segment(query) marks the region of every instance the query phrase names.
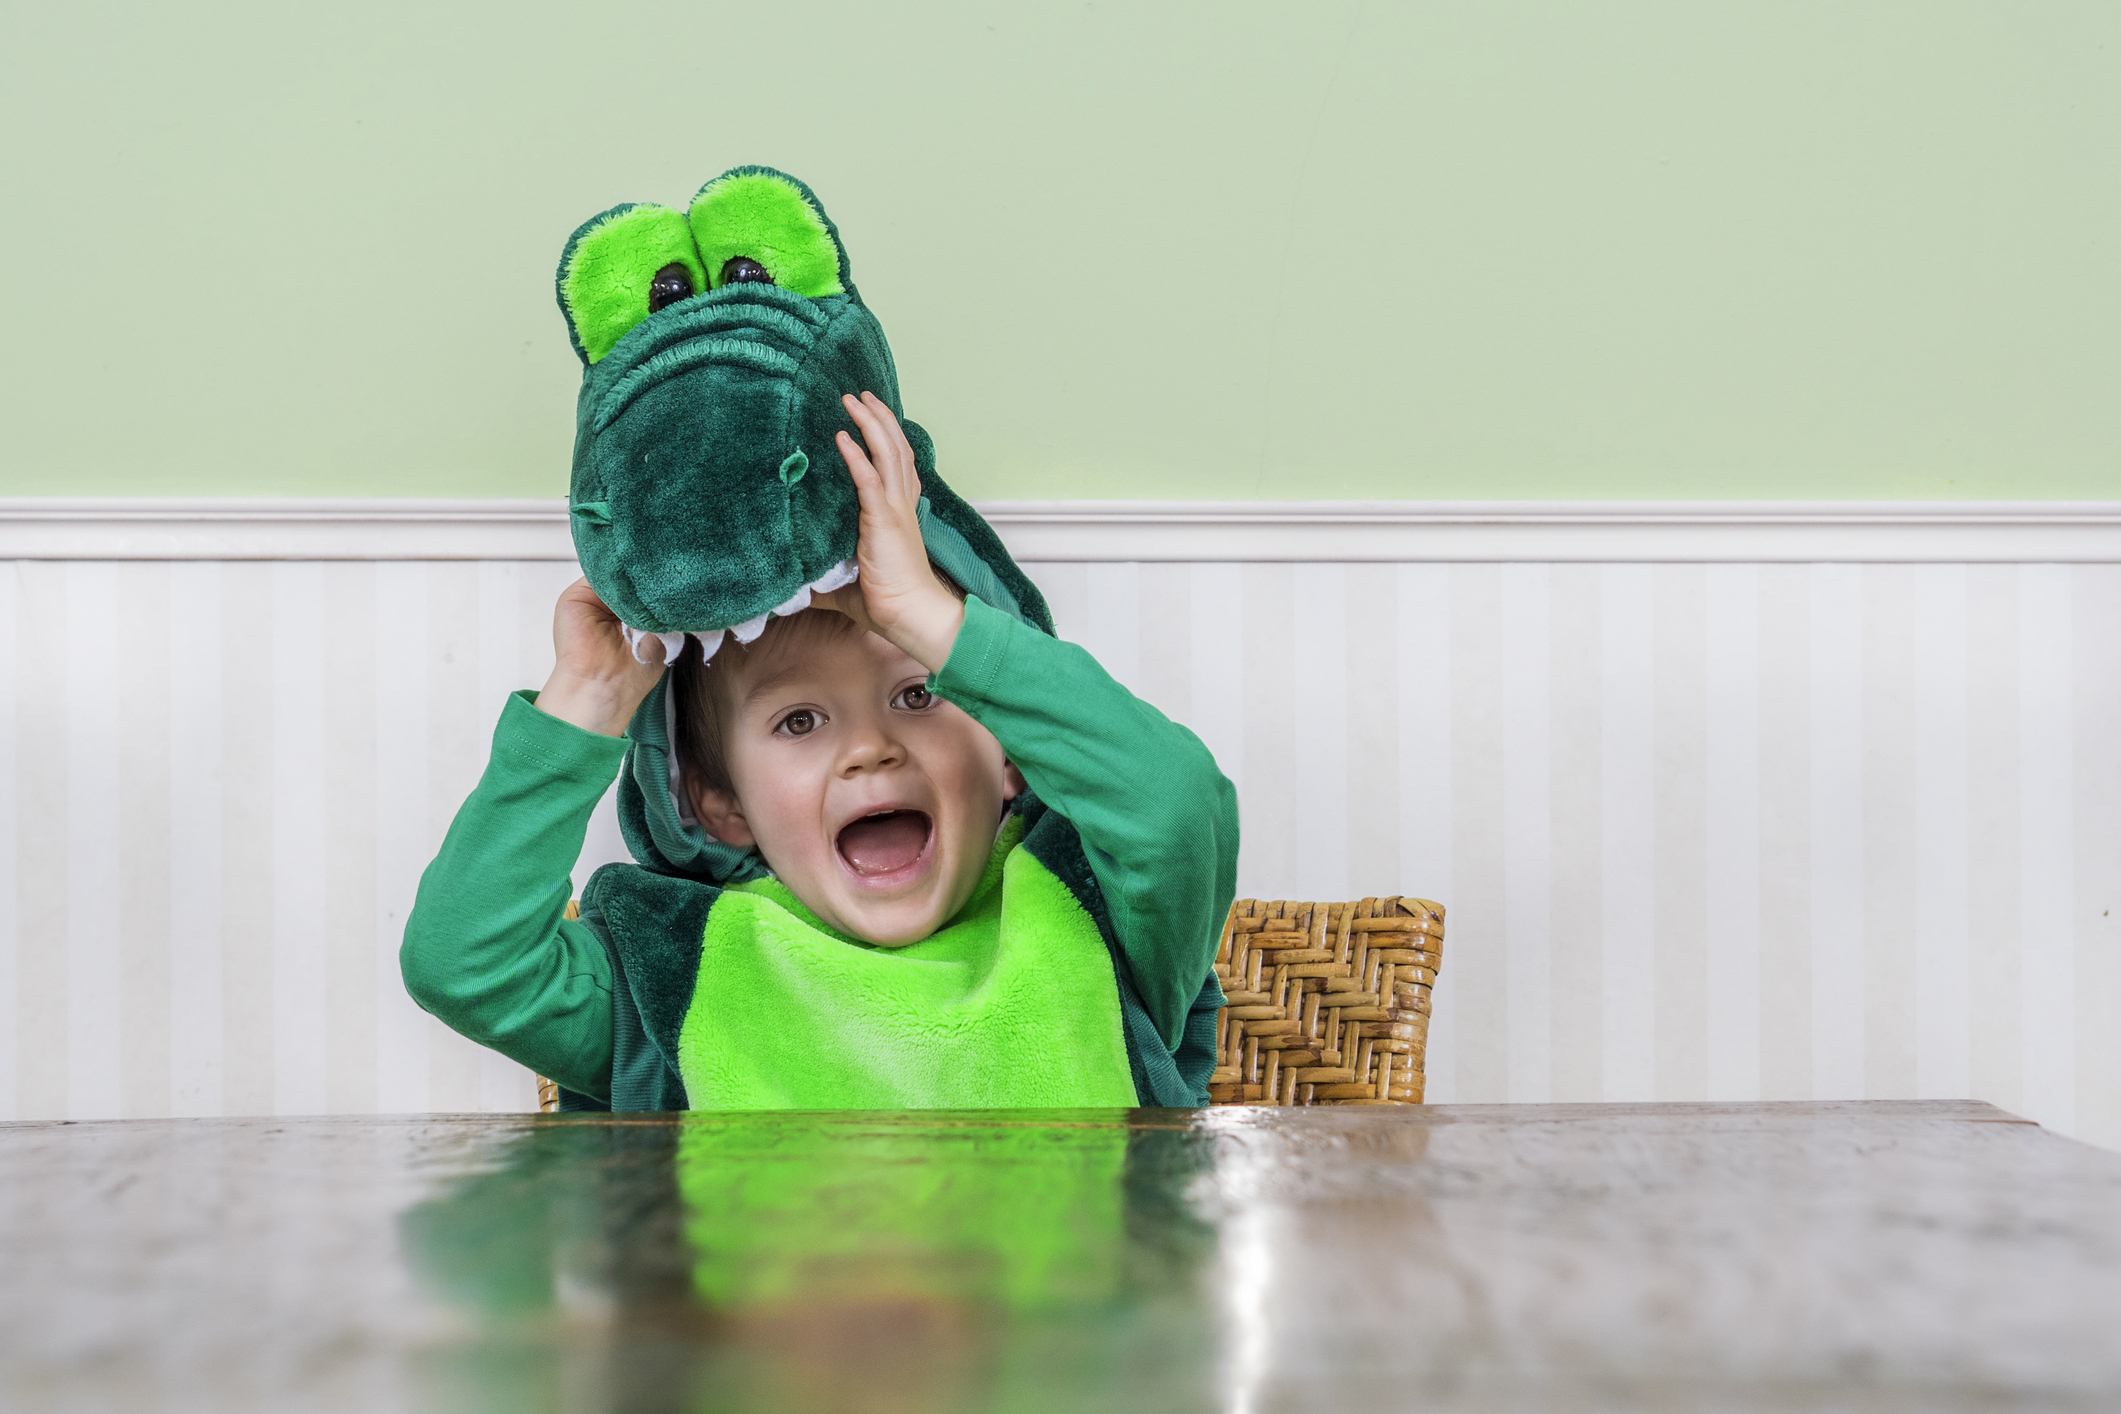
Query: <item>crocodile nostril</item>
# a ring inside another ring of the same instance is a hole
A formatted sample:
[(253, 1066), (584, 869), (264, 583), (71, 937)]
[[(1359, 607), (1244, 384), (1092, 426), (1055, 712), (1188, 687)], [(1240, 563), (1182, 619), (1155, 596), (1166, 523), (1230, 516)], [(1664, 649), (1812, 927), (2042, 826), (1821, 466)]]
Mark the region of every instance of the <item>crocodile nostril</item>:
[(808, 468), (807, 455), (799, 448), (784, 459), (779, 468), (779, 476), (784, 485), (793, 486), (804, 476)]
[(651, 280), (648, 293), (649, 310), (653, 314), (670, 305), (694, 295), (691, 273), (682, 262), (672, 262), (660, 268)]
[(726, 262), (720, 271), (720, 285), (757, 282), (771, 284), (775, 283), (771, 275), (762, 264), (748, 257), (738, 256)]

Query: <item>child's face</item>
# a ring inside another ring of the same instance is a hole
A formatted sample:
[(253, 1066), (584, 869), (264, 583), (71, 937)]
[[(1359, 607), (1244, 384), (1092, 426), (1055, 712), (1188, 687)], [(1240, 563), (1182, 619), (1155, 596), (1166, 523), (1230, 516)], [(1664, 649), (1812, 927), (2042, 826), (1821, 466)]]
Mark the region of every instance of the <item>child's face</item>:
[(922, 665), (881, 638), (856, 628), (846, 632), (804, 635), (783, 651), (771, 641), (710, 671), (724, 672), (724, 757), (736, 798), (696, 791), (695, 808), (711, 832), (728, 844), (756, 846), (783, 883), (823, 921), (842, 932), (889, 947), (925, 939), (962, 907), (977, 884), (994, 844), (1005, 802), (1024, 787), (993, 735), (954, 705), (927, 693)]

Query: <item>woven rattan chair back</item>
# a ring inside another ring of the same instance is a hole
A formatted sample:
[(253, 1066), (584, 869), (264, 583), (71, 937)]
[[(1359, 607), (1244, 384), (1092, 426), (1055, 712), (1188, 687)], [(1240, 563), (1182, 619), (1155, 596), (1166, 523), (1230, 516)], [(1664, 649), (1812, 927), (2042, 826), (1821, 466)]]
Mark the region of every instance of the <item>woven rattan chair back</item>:
[(1217, 1064), (1208, 1087), (1213, 1105), (1413, 1104), (1422, 1102), (1431, 993), (1440, 963), (1444, 921), (1443, 906), (1422, 899), (1391, 897), (1341, 903), (1238, 900), (1226, 922), (1215, 965), (1227, 998), (1219, 1020)]
[[(1211, 1105), (1413, 1104), (1423, 1101), (1427, 1029), (1443, 940), (1444, 908), (1426, 900), (1391, 896), (1340, 903), (1237, 900), (1226, 921), (1214, 966), (1227, 1000), (1218, 1017), (1217, 1062), (1209, 1086)], [(540, 1111), (557, 1111), (558, 1086), (540, 1075), (537, 1084)], [(570, 901), (565, 916), (577, 917), (577, 906)]]

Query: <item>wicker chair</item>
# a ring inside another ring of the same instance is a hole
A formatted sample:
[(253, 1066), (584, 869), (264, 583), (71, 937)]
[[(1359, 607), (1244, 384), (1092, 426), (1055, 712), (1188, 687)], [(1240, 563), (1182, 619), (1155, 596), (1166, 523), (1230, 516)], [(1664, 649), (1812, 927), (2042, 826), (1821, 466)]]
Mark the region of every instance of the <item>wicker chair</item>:
[(1214, 967), (1227, 997), (1220, 1019), (1217, 1065), (1208, 1087), (1213, 1104), (1417, 1104), (1423, 1099), (1425, 1050), (1432, 989), (1440, 963), (1444, 914), (1442, 906), (1422, 899), (1391, 897), (1340, 903), (1237, 901), (1226, 924)]
[[(1209, 1098), (1214, 1105), (1417, 1104), (1424, 1098), (1426, 1037), (1443, 936), (1443, 906), (1420, 898), (1388, 897), (1340, 903), (1237, 900), (1227, 918), (1214, 966), (1227, 998), (1218, 1020), (1217, 1065), (1210, 1077)], [(557, 1110), (558, 1086), (541, 1075), (537, 1082), (541, 1112)]]

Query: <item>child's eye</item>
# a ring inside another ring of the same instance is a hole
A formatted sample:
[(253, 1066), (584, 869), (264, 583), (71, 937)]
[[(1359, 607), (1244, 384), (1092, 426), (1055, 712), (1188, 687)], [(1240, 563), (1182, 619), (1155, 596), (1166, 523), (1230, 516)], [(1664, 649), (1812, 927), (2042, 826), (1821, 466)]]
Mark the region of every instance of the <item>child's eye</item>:
[(780, 720), (775, 729), (778, 733), (796, 737), (806, 735), (815, 730), (821, 723), (820, 715), (811, 709), (797, 709)]
[(899, 693), (893, 705), (906, 710), (921, 711), (931, 706), (935, 700), (925, 685), (916, 684), (906, 688)]

